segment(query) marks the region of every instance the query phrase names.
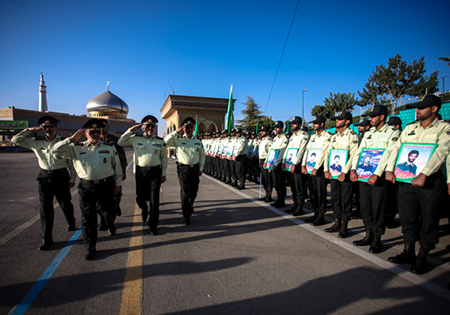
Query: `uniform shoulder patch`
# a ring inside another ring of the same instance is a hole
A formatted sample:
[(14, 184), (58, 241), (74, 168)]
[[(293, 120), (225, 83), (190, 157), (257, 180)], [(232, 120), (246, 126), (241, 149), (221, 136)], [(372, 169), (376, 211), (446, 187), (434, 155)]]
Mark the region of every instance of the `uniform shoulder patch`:
[(352, 129), (350, 132), (352, 135), (356, 135), (356, 134)]
[(332, 132), (328, 131), (327, 132), (328, 134), (332, 136), (334, 134)]

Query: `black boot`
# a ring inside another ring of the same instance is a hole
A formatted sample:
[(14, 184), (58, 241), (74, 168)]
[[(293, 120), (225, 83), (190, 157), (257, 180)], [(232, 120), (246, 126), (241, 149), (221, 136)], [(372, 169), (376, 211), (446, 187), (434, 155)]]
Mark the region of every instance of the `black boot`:
[(304, 211), (303, 213), (303, 207), (302, 205), (298, 205), (296, 210), (291, 214), (294, 216), (298, 216), (303, 215)]
[(285, 213), (293, 213), (297, 210), (298, 206), (297, 202), (296, 204), (295, 202), (294, 204), (290, 209), (286, 210), (285, 209)]
[(312, 220), (312, 225), (315, 226), (320, 226), (325, 224), (325, 220), (323, 215), (318, 215), (316, 219), (313, 222)]
[(329, 228), (327, 228), (323, 231), (331, 233), (332, 232), (336, 232), (340, 230), (341, 226), (341, 219), (339, 218), (340, 219), (335, 219), (335, 224)]
[(264, 201), (267, 203), (274, 201), (273, 200), (271, 196), (271, 192), (270, 194), (268, 194), (266, 199)]
[(415, 243), (413, 242), (406, 242), (404, 246), (404, 251), (398, 255), (397, 256), (389, 257), (388, 260), (389, 261), (393, 263), (400, 264), (412, 264), (414, 263), (416, 259), (415, 250)]
[(372, 232), (366, 231), (366, 235), (363, 239), (356, 241), (353, 242), (354, 245), (359, 246), (367, 246), (371, 245), (373, 240), (374, 236)]
[(338, 237), (342, 238), (346, 238), (348, 235), (348, 221), (343, 221), (341, 227), (339, 231)]
[(314, 212), (314, 215), (305, 219), (304, 220), (305, 223), (310, 223), (314, 221), (318, 217), (318, 213), (316, 212)]
[(374, 253), (376, 254), (381, 252), (382, 246), (381, 240), (381, 236), (377, 236), (379, 235), (375, 236), (374, 235), (373, 241), (369, 249), (369, 252)]
[(427, 267), (426, 263), (426, 259), (429, 252), (429, 250), (425, 249), (422, 247), (421, 247), (415, 261), (412, 265), (410, 269), (411, 272), (415, 274), (422, 274), (426, 273), (426, 267)]

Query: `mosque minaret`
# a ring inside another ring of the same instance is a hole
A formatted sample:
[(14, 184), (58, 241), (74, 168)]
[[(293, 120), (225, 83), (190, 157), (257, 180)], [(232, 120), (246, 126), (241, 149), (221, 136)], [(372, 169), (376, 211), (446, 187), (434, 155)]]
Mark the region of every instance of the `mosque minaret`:
[(42, 72), (40, 76), (39, 93), (39, 112), (48, 112), (47, 95), (46, 87), (43, 74)]

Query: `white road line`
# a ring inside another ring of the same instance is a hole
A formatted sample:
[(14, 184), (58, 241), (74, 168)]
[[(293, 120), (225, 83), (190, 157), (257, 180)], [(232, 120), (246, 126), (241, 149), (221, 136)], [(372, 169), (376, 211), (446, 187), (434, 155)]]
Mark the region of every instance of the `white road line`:
[(250, 200), (267, 209), (295, 223), (313, 233), (329, 241), (374, 264), (389, 271), (414, 284), (419, 285), (431, 292), (449, 301), (450, 301), (450, 295), (448, 291), (412, 273), (401, 268), (396, 265), (360, 249), (355, 246), (337, 238), (330, 234), (316, 228), (311, 225), (289, 215), (271, 206), (248, 195), (241, 190), (237, 190), (209, 176), (208, 179), (212, 180), (243, 197)]

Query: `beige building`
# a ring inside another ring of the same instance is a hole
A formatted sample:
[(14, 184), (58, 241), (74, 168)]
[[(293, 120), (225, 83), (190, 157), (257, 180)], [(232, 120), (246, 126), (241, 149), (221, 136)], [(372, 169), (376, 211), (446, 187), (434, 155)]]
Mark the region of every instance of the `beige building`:
[[(168, 134), (172, 131), (178, 129), (184, 119), (188, 117), (198, 118), (198, 133), (204, 133), (218, 131), (224, 129), (224, 121), (228, 106), (228, 98), (199, 97), (195, 96), (169, 95), (166, 100), (160, 111), (162, 119), (166, 119), (166, 134)], [(233, 99), (233, 107), (235, 101)]]

